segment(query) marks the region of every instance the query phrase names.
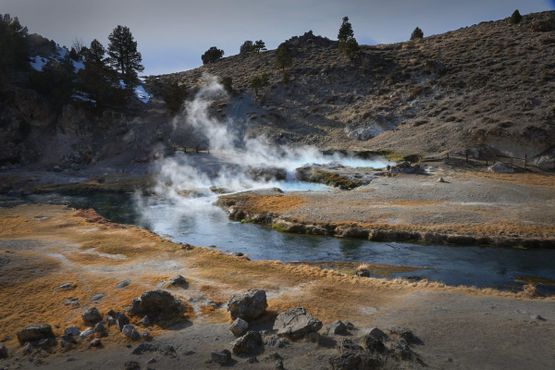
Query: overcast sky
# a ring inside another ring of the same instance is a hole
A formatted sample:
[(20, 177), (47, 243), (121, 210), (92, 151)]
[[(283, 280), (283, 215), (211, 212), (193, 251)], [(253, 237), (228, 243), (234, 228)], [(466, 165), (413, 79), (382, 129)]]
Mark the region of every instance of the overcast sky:
[(86, 45), (95, 37), (105, 44), (109, 33), (118, 24), (129, 26), (139, 44), (139, 50), (142, 54), (146, 74), (154, 74), (174, 72), (195, 67), (201, 64), (200, 56), (209, 46), (217, 46), (225, 51), (226, 56), (236, 54), (243, 40), (263, 39), (269, 48), (275, 48), (279, 43), (292, 36), (311, 30), (315, 33), (335, 39), (342, 16), (350, 16), (358, 43), (369, 44), (405, 41), (416, 26), (420, 26), (426, 35), (441, 33), (483, 21), (508, 17), (517, 7), (522, 14), (555, 8), (555, 0), (466, 0), (462, 1), (440, 0), (167, 0), (0, 0), (0, 13), (9, 13), (16, 17), (33, 32), (39, 33), (64, 45), (71, 45), (74, 39), (82, 40)]

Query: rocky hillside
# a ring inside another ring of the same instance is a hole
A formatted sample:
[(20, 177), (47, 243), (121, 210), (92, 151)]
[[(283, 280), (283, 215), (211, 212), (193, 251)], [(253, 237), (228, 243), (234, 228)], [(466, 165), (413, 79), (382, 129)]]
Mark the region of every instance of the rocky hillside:
[[(282, 83), (282, 71), (275, 67), (275, 51), (229, 57), (196, 69), (169, 75), (151, 77), (151, 81), (177, 81), (189, 87), (196, 86), (202, 74), (206, 72), (222, 77), (231, 77), (235, 93), (225, 107), (227, 114), (246, 120), (251, 135), (263, 133), (278, 141), (315, 144), (326, 149), (387, 150), (407, 154), (461, 154), (468, 150), (471, 156), (484, 159), (499, 155), (528, 158), (546, 169), (555, 169), (555, 11), (524, 16), (521, 24), (511, 24), (508, 19), (484, 23), (416, 41), (388, 45), (362, 46), (359, 60), (350, 61), (339, 50), (336, 42), (309, 33), (286, 41), (295, 57), (289, 72), (290, 82)], [(270, 82), (257, 100), (249, 85), (254, 75), (268, 73)]]

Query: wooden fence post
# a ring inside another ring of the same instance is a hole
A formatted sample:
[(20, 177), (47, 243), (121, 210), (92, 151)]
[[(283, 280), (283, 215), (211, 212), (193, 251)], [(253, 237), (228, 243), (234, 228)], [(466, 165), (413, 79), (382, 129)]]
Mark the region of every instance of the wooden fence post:
[(468, 165), (469, 157), (468, 150), (465, 150), (465, 160)]

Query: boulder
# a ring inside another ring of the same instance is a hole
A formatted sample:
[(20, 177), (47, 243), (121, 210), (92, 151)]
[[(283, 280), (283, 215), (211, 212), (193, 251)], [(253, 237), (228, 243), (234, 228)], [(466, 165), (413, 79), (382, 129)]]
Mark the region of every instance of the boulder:
[(310, 333), (316, 332), (320, 330), (322, 326), (322, 322), (316, 319), (302, 307), (292, 308), (279, 314), (276, 318), (272, 329), (277, 330), (277, 334), (281, 336), (286, 336), (295, 339), (300, 338)]
[(330, 325), (328, 333), (330, 334), (337, 335), (347, 335), (350, 333), (349, 332), (347, 327), (348, 326), (341, 321), (339, 320), (334, 322)]
[(141, 338), (141, 337), (140, 333), (136, 330), (135, 326), (131, 324), (127, 324), (122, 328), (122, 332), (124, 335), (132, 340), (137, 340)]
[(154, 290), (152, 291), (148, 291), (142, 294), (140, 298), (134, 299), (129, 313), (133, 315), (139, 315), (141, 316), (148, 315), (149, 319), (154, 321), (174, 318), (179, 316), (184, 312), (185, 308), (181, 302), (169, 292), (162, 290)]
[(116, 312), (114, 316), (115, 322), (119, 330), (121, 331), (125, 325), (129, 324), (129, 318), (122, 312)]
[(244, 335), (248, 328), (248, 323), (244, 320), (238, 317), (234, 320), (229, 329), (236, 337), (240, 337), (240, 336)]
[(27, 326), (23, 329), (18, 332), (17, 337), (20, 344), (23, 345), (26, 343), (33, 343), (38, 342), (44, 339), (55, 339), (51, 326), (47, 324), (33, 324)]
[(102, 316), (96, 307), (86, 309), (83, 313), (82, 316), (83, 321), (86, 325), (93, 326), (97, 323), (102, 320)]
[(64, 330), (63, 337), (65, 339), (77, 338), (80, 336), (81, 332), (79, 328), (75, 326), (72, 326), (68, 327)]
[(373, 328), (369, 333), (361, 338), (361, 342), (365, 349), (370, 353), (379, 353), (381, 354), (386, 352), (386, 348), (383, 342), (387, 339), (387, 335), (384, 332), (377, 328)]
[(0, 359), (4, 359), (8, 358), (8, 351), (4, 344), (0, 343)]
[(232, 360), (231, 353), (229, 350), (223, 350), (221, 351), (215, 351), (211, 353), (211, 358), (212, 362), (219, 364), (223, 366), (230, 364)]
[(265, 313), (267, 306), (266, 292), (263, 290), (252, 289), (244, 293), (234, 294), (228, 302), (228, 310), (232, 318), (233, 319), (240, 318), (248, 322), (248, 321), (256, 319)]
[(165, 283), (166, 288), (167, 287), (177, 287), (185, 289), (188, 288), (188, 283), (186, 279), (181, 275), (176, 275)]
[(259, 332), (255, 331), (249, 331), (243, 336), (238, 338), (233, 342), (232, 346), (232, 350), (234, 354), (239, 355), (247, 355), (254, 354), (260, 351), (263, 345), (262, 337)]
[(97, 335), (97, 336), (104, 337), (108, 335), (107, 329), (106, 328), (103, 322), (101, 322), (103, 321), (99, 322), (95, 325), (94, 330)]

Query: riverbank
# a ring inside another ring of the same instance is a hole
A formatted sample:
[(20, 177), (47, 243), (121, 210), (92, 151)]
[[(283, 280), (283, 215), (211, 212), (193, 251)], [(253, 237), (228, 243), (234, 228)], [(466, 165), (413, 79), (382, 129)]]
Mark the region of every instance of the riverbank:
[(499, 174), (484, 171), (455, 169), (440, 165), (425, 175), (401, 174), (389, 177), (377, 177), (368, 185), (350, 191), (286, 193), (262, 191), (253, 191), (221, 196), (218, 202), (234, 220), (267, 224), (280, 231), (365, 239), (376, 241), (395, 241), (434, 244), (485, 245), (533, 248), (555, 248), (555, 176), (549, 174), (527, 173)]
[[(2, 363), (3, 367), (94, 368), (107, 362), (118, 368), (131, 359), (146, 364), (152, 357), (157, 358), (156, 368), (173, 368), (180, 362), (158, 353), (135, 356), (130, 352), (138, 344), (115, 332), (103, 339), (104, 349), (89, 348), (85, 345), (68, 352), (54, 351), (41, 357), (24, 355), (15, 338), (15, 333), (28, 324), (42, 322), (51, 324), (56, 335), (61, 335), (65, 327), (73, 324), (82, 327), (81, 314), (83, 309), (94, 306), (102, 312), (123, 309), (145, 291), (159, 287), (173, 275), (182, 274), (189, 284), (186, 289), (170, 288), (171, 293), (188, 303), (187, 325), (171, 329), (154, 326), (148, 327), (156, 344), (173, 343), (178, 357), (196, 368), (219, 367), (206, 363), (212, 350), (228, 348), (234, 336), (226, 330), (230, 320), (225, 307), (230, 294), (251, 288), (266, 289), (268, 297), (270, 317), (290, 307), (303, 306), (326, 325), (338, 319), (351, 321), (361, 333), (375, 326), (386, 328), (400, 325), (411, 328), (425, 344), (414, 348), (430, 368), (454, 367), (471, 368), (488, 363), (493, 368), (513, 367), (518, 364), (548, 369), (554, 354), (549, 344), (555, 337), (555, 301), (551, 298), (530, 298), (530, 291), (514, 293), (463, 287), (447, 287), (438, 283), (364, 278), (311, 266), (267, 261), (251, 261), (245, 257), (169, 242), (141, 228), (110, 223), (92, 211), (78, 211), (54, 205), (24, 205), (0, 210), (0, 278), (1, 290), (0, 325), (3, 342), (9, 349), (10, 358)], [(303, 341), (278, 350), (286, 368), (298, 368), (311, 363), (326, 366), (334, 348)], [(68, 291), (58, 288), (69, 281), (75, 286)], [(261, 361), (252, 368), (267, 368), (269, 363)], [(524, 332), (527, 338), (543, 338), (523, 342), (519, 339)], [(118, 282), (129, 280), (129, 285), (117, 289)], [(79, 302), (78, 306), (64, 304), (71, 298)], [(247, 366), (246, 360), (238, 358), (240, 366)], [(264, 355), (275, 351), (267, 347)]]

